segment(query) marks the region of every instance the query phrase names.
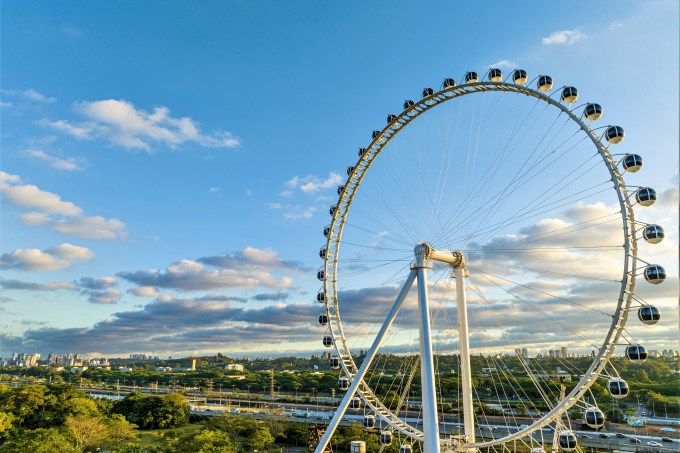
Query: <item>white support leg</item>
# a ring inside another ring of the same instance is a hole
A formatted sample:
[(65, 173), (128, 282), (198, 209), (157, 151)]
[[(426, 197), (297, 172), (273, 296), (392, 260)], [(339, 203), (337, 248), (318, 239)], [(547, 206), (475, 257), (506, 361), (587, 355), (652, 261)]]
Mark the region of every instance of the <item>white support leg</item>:
[(434, 370), (433, 352), (431, 334), (431, 327), (428, 298), (427, 279), (427, 263), (422, 263), (417, 267), (418, 277), (418, 293), (420, 316), (420, 344), (421, 366), (421, 386), (424, 442), (423, 453), (440, 453), (439, 427)]
[(465, 269), (463, 265), (459, 265), (453, 268), (456, 281), (457, 308), (458, 326), (459, 331), (461, 371), (463, 408), (464, 424), (464, 430), (466, 443), (475, 443), (475, 436), (474, 413), (472, 398), (471, 369), (470, 363), (469, 342), (465, 285)]
[(333, 434), (343, 417), (349, 405), (350, 401), (356, 392), (372, 361), (375, 357), (385, 335), (392, 324), (416, 277), (417, 272), (414, 268), (410, 273), (388, 315), (359, 369), (353, 378), (350, 386), (348, 390), (345, 394), (340, 404), (320, 441), (315, 450), (315, 453), (322, 453), (327, 446)]

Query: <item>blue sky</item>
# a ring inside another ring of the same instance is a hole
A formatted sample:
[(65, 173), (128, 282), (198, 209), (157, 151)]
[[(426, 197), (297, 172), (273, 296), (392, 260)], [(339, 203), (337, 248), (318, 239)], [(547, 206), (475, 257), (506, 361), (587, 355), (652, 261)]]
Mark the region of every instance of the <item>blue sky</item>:
[[(508, 71), (520, 66), (532, 75), (550, 73), (559, 85), (572, 84), (604, 106), (610, 119), (627, 127), (626, 152), (639, 152), (647, 160), (635, 183), (651, 185), (671, 198), (652, 212), (670, 235), (653, 253), (673, 278), (659, 304), (677, 302), (678, 56), (678, 3), (670, 1), (566, 2), (551, 8), (537, 5), (418, 2), (331, 3), (317, 2), (3, 2), (1, 22), (2, 215), (0, 251), (3, 255), (0, 357), (16, 351), (100, 353), (110, 355), (144, 352), (178, 355), (200, 352), (247, 352), (252, 355), (318, 351), (322, 332), (314, 322), (317, 258), (328, 209), (358, 147), (368, 145), (371, 130), (383, 128), (385, 114), (399, 111), (404, 98), (417, 98), (423, 86), (438, 86), (445, 75), (459, 79), (468, 69), (484, 73), (492, 64)], [(671, 309), (665, 327), (656, 333), (655, 347), (677, 347), (677, 310)]]

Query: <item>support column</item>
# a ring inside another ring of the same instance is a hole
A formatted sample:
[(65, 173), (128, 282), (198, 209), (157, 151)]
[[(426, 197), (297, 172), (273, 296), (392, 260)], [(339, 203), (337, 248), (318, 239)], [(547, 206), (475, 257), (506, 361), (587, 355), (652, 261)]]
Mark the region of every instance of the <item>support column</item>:
[(375, 357), (385, 335), (392, 324), (408, 293), (416, 277), (417, 272), (414, 268), (410, 273), (400, 292), (385, 321), (357, 372), (351, 380), (351, 384), (344, 396), (331, 421), (315, 450), (315, 453), (322, 453), (327, 446), (333, 434), (343, 417), (349, 405), (350, 401), (356, 392), (372, 361)]
[(429, 308), (427, 281), (427, 269), (432, 266), (425, 260), (418, 260), (414, 265), (418, 273), (418, 296), (420, 316), (420, 346), (421, 368), (421, 386), (424, 442), (423, 453), (440, 453), (440, 446), (439, 428), (434, 369), (434, 363), (431, 333), (431, 324)]
[(475, 443), (475, 437), (474, 412), (472, 397), (471, 371), (469, 347), (469, 340), (466, 299), (465, 286), (465, 269), (463, 259), (460, 264), (454, 267), (454, 274), (456, 281), (457, 309), (460, 349), (460, 359), (461, 365), (460, 370), (462, 381), (461, 385), (462, 390), (464, 425), (464, 431), (466, 439), (466, 443)]

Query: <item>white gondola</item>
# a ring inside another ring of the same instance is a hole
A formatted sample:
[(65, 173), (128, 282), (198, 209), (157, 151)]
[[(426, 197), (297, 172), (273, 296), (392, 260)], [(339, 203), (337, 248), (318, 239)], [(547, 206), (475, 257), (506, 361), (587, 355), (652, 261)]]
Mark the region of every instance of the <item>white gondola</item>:
[(325, 271), (323, 269), (319, 269), (317, 273), (317, 279), (321, 281), (324, 281), (325, 277)]
[[(337, 205), (333, 205), (329, 207), (329, 214), (332, 216), (334, 216), (337, 209)], [(354, 167), (349, 167), (348, 170), (349, 173), (350, 169), (350, 168), (353, 169)]]
[(620, 126), (609, 126), (606, 130), (605, 134), (607, 141), (611, 144), (617, 144), (624, 140), (625, 134), (624, 129)]
[(353, 166), (348, 166), (347, 169), (347, 175), (350, 176), (354, 171), (355, 167)]
[(514, 71), (513, 76), (513, 80), (515, 84), (522, 85), (526, 84), (528, 79), (528, 76), (526, 71), (522, 69), (518, 69)]
[(372, 133), (372, 139), (376, 139), (381, 135), (382, 131), (376, 130), (375, 129)]
[(542, 75), (538, 77), (537, 83), (537, 87), (539, 91), (547, 92), (551, 90), (553, 86), (553, 81), (551, 77), (546, 75)]
[(648, 356), (648, 352), (644, 346), (637, 344), (626, 347), (625, 353), (626, 357), (632, 362), (637, 363), (641, 363), (647, 360)]
[(595, 407), (589, 407), (584, 413), (584, 419), (587, 426), (594, 429), (598, 429), (604, 426), (605, 421), (605, 417), (603, 412), (599, 408)]
[(574, 433), (568, 430), (565, 430), (560, 433), (558, 437), (558, 443), (561, 450), (568, 451), (574, 451), (577, 447), (577, 439)]
[(397, 116), (393, 114), (388, 114), (387, 119), (387, 123), (389, 124), (396, 120), (397, 118)]
[(636, 173), (641, 169), (643, 165), (643, 161), (640, 155), (634, 154), (625, 154), (623, 161), (623, 167), (627, 172), (632, 173)]
[(344, 191), (345, 187), (344, 185), (339, 185), (337, 189), (337, 193), (340, 197)]
[(444, 88), (448, 88), (455, 87), (456, 85), (456, 83), (454, 79), (450, 78), (446, 78), (443, 82), (443, 84), (442, 84)]
[(324, 347), (329, 348), (333, 345), (333, 341), (332, 337), (328, 336), (324, 336), (323, 339), (323, 343)]
[(489, 72), (489, 80), (493, 82), (501, 82), (503, 77), (502, 75), (502, 71), (500, 69), (496, 68), (492, 68)]
[(651, 305), (644, 305), (638, 309), (638, 317), (643, 324), (650, 325), (656, 324), (661, 318), (660, 311), (655, 306)]
[(607, 389), (609, 393), (613, 398), (618, 399), (622, 399), (626, 397), (629, 392), (629, 388), (627, 383), (623, 379), (619, 378), (611, 378), (607, 383)]
[(358, 154), (361, 158), (366, 152), (367, 151), (366, 148), (359, 148), (358, 153)]
[(566, 86), (562, 91), (561, 98), (565, 103), (571, 104), (575, 102), (578, 98), (578, 90), (574, 87), (570, 86)]
[(323, 290), (319, 290), (317, 294), (317, 301), (320, 303), (324, 303), (325, 301), (325, 293)]
[(399, 453), (413, 453), (413, 449), (411, 445), (409, 444), (402, 444), (399, 449)]
[(323, 259), (325, 259), (326, 258), (327, 250), (326, 246), (324, 246), (320, 248), (319, 253), (319, 257)]
[(336, 370), (340, 368), (340, 362), (339, 358), (334, 356), (329, 359), (329, 365), (330, 369)]
[(652, 284), (659, 284), (663, 282), (666, 278), (666, 274), (665, 269), (661, 266), (657, 264), (653, 264), (648, 266), (644, 268), (644, 277), (646, 281)]
[(326, 326), (328, 323), (328, 318), (327, 314), (323, 313), (322, 312), (319, 316), (318, 320), (319, 322), (322, 326)]
[(332, 226), (328, 225), (324, 227), (323, 232), (323, 236), (327, 238), (329, 237), (331, 229), (331, 227)]
[(434, 94), (434, 90), (431, 88), (424, 88), (422, 94), (422, 98), (425, 98), (433, 95)]
[(381, 445), (387, 446), (391, 445), (393, 437), (391, 432), (387, 430), (385, 430), (380, 433), (380, 441)]
[(406, 110), (413, 107), (415, 104), (413, 100), (405, 100), (404, 103), (404, 110)]
[(350, 386), (350, 382), (348, 378), (343, 376), (338, 379), (338, 388), (342, 391), (346, 391), (348, 390)]
[(349, 407), (352, 409), (359, 409), (363, 406), (361, 398), (355, 396), (350, 400)]
[(467, 72), (465, 75), (465, 82), (468, 83), (474, 83), (478, 82), (478, 74), (475, 72)]
[(654, 204), (657, 198), (657, 195), (655, 190), (651, 188), (647, 187), (643, 187), (638, 189), (635, 194), (636, 201), (643, 206), (650, 206)]
[(657, 225), (649, 225), (643, 229), (643, 237), (646, 242), (653, 244), (657, 244), (661, 242), (665, 237), (665, 231), (661, 226)]
[(372, 429), (374, 428), (376, 423), (375, 416), (373, 415), (365, 415), (363, 420), (363, 424), (364, 428), (368, 429)]
[(584, 114), (586, 118), (590, 121), (595, 121), (601, 118), (603, 113), (603, 109), (601, 105), (596, 103), (587, 103), (584, 109)]

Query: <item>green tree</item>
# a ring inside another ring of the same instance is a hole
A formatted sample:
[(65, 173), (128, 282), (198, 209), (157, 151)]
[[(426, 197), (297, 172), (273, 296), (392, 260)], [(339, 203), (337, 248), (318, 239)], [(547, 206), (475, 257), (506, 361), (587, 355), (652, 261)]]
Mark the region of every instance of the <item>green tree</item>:
[(0, 441), (9, 438), (12, 434), (15, 428), (14, 425), (16, 418), (12, 413), (4, 412), (0, 412)]
[(0, 453), (64, 453), (81, 453), (65, 435), (55, 428), (40, 428), (33, 430), (24, 430), (21, 435), (7, 442), (0, 447)]
[(78, 416), (69, 416), (64, 423), (79, 450), (85, 451), (89, 451), (93, 450), (100, 445), (107, 435), (108, 431), (107, 427), (100, 417)]
[(248, 433), (246, 438), (245, 443), (246, 448), (259, 450), (274, 443), (274, 438), (266, 426), (258, 425)]
[(186, 400), (182, 395), (176, 394), (172, 394), (160, 396), (147, 396), (137, 392), (132, 392), (124, 399), (115, 403), (112, 409), (113, 413), (124, 415), (128, 422), (133, 423), (143, 429), (173, 428), (185, 425), (189, 419), (189, 406)]
[(236, 451), (236, 447), (228, 435), (222, 432), (209, 429), (204, 429), (192, 433), (182, 438), (179, 443), (176, 450), (179, 453), (228, 453)]
[(125, 417), (119, 414), (112, 414), (104, 419), (104, 422), (107, 428), (106, 445), (110, 448), (114, 449), (121, 448), (137, 443), (137, 434), (136, 430), (137, 426), (128, 422)]

